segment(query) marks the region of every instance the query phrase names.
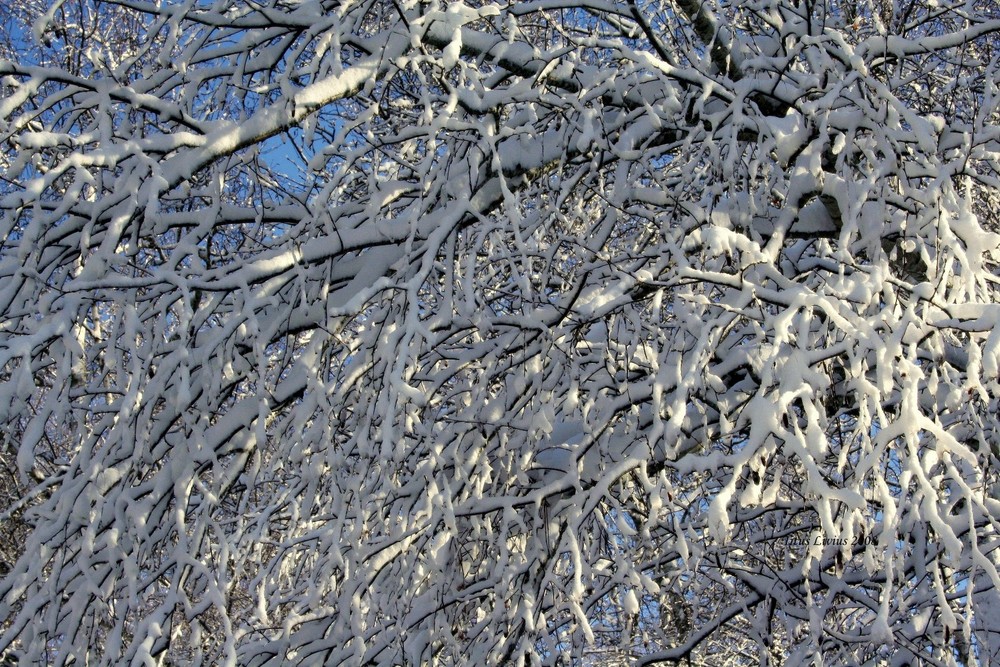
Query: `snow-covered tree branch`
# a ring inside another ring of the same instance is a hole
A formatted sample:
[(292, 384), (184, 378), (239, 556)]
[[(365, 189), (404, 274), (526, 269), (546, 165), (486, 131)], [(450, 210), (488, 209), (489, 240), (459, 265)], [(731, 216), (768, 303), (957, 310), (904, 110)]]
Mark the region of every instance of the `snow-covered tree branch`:
[(795, 2), (540, 0), (503, 4), (430, 0), (118, 0), (26, 0), (0, 11), (0, 650), (21, 664), (298, 664), (974, 665), (1000, 659), (1000, 404), (1000, 8), (991, 3), (925, 1)]

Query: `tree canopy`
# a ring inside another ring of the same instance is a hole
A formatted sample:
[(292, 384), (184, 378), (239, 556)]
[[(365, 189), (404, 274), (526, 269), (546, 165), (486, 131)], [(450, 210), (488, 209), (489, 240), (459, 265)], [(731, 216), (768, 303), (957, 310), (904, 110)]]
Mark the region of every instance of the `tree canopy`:
[(198, 665), (974, 665), (1000, 660), (1000, 301), (1000, 5), (991, 0), (531, 0), (504, 4), (433, 0), (25, 0), (0, 10), (0, 653), (23, 665)]

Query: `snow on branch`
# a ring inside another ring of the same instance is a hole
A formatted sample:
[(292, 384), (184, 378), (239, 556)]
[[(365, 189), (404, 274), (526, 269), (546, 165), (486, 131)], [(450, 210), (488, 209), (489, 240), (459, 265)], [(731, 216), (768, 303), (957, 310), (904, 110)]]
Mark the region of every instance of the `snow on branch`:
[(996, 11), (956, 4), (539, 0), (529, 2), (296, 0), (172, 3), (27, 0), (0, 10), (0, 644), (2, 659), (22, 664), (368, 665), (985, 664), (1000, 657), (997, 530), (1000, 513), (1000, 342), (997, 293), (1000, 246)]

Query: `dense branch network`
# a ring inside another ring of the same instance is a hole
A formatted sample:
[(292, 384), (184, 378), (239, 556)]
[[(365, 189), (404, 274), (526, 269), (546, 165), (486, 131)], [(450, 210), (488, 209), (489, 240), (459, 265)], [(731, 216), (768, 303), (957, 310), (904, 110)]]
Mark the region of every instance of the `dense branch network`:
[(1000, 12), (968, 2), (850, 3), (544, 0), (504, 4), (425, 1), (111, 2), (47, 3), (4, 11), (0, 60), (0, 422), (0, 627), (0, 650), (25, 664), (713, 664), (986, 664), (1000, 653), (997, 538), (1000, 392), (997, 41)]

